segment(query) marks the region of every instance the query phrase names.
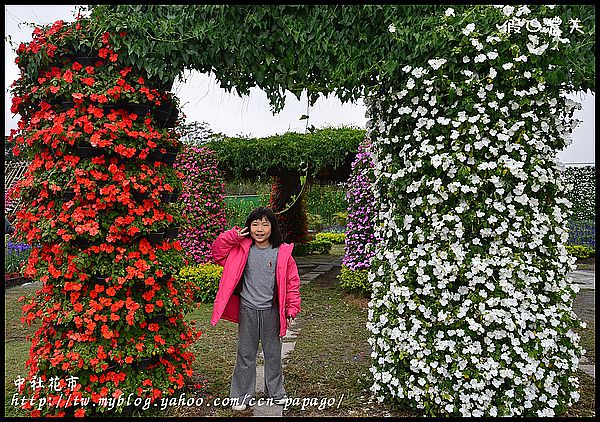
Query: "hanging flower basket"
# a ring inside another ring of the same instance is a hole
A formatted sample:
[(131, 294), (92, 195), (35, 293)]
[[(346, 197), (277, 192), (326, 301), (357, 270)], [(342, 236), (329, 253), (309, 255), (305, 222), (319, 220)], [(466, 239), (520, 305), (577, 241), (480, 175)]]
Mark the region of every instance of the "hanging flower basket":
[(162, 128), (174, 127), (176, 123), (178, 116), (179, 112), (176, 106), (170, 103), (166, 102), (162, 102), (161, 105), (154, 109), (154, 117), (157, 125)]
[(132, 189), (131, 192), (131, 194), (134, 200), (138, 202), (142, 202), (150, 198), (150, 194), (148, 193), (143, 193), (138, 191), (134, 189)]
[(170, 192), (166, 192), (166, 191), (161, 193), (160, 198), (162, 203), (170, 203), (171, 198), (172, 194)]
[(120, 103), (120, 108), (126, 109), (128, 111), (136, 114), (139, 116), (144, 116), (148, 113), (150, 109), (147, 105), (134, 103), (122, 103), (121, 105)]
[(91, 281), (95, 284), (97, 284), (105, 287), (105, 289), (108, 285), (108, 284), (107, 280), (108, 276), (95, 274)]
[(74, 107), (75, 106), (75, 102), (71, 101), (64, 101), (62, 102), (61, 103), (61, 107), (63, 111), (66, 111)]
[(176, 152), (168, 152), (164, 154), (163, 153), (162, 162), (165, 164), (171, 166), (173, 166), (175, 162), (177, 154)]
[(146, 157), (145, 160), (150, 163), (154, 163), (159, 161), (163, 158), (163, 154), (160, 150), (156, 149), (149, 152)]
[(94, 158), (99, 156), (103, 154), (103, 150), (99, 148), (93, 146), (89, 143), (81, 143), (75, 147), (75, 155), (81, 158)]
[(171, 203), (177, 202), (177, 201), (179, 198), (181, 191), (179, 190), (174, 190), (176, 191), (172, 192), (170, 202), (171, 200)]
[(149, 358), (143, 358), (134, 364), (135, 369), (138, 370), (147, 370), (152, 363), (152, 358), (148, 357)]
[(99, 245), (99, 242), (96, 242), (88, 239), (82, 238), (75, 238), (72, 242), (72, 244), (82, 249), (85, 249), (90, 247), (91, 246), (95, 245)]
[(150, 323), (158, 323), (163, 322), (166, 318), (166, 311), (164, 310), (162, 310), (157, 313), (154, 313), (153, 316), (149, 317), (148, 316), (147, 322)]
[(151, 232), (146, 235), (146, 237), (149, 243), (153, 245), (160, 244), (164, 241), (163, 240), (165, 232), (163, 231), (161, 232)]
[(180, 230), (180, 226), (178, 225), (172, 225), (174, 226), (170, 226), (165, 230), (165, 234), (164, 237), (170, 239), (175, 239), (178, 235)]
[(63, 191), (62, 196), (62, 200), (63, 202), (67, 202), (74, 199), (76, 195), (74, 191)]

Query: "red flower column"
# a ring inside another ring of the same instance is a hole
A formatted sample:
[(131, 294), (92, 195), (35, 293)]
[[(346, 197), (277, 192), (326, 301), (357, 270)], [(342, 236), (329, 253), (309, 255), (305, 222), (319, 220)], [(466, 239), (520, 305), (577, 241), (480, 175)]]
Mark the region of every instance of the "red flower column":
[[(110, 34), (105, 34), (88, 55), (93, 59), (79, 59), (73, 53), (73, 45), (82, 45), (91, 31), (86, 21), (69, 24), (60, 21), (48, 28), (35, 30), (31, 43), (19, 46), (17, 62), (22, 75), (13, 85), (13, 112), (22, 115), (18, 130), (11, 133), (15, 155), (26, 155), (33, 161), (16, 191), (22, 200), (15, 223), (24, 240), (34, 245), (24, 274), (43, 283), (32, 301), (23, 306), (24, 322), (42, 321), (32, 340), (26, 380), (19, 390), (20, 394), (53, 403), (63, 397), (62, 405), (39, 407), (24, 404), (32, 416), (75, 414), (80, 416), (106, 412), (106, 399), (123, 397), (116, 409), (117, 413), (137, 398), (153, 402), (162, 397), (173, 396), (185, 386), (185, 376), (191, 376), (193, 355), (185, 349), (201, 335), (184, 321), (184, 313), (195, 305), (190, 302), (191, 290), (173, 277), (185, 262), (180, 242), (163, 236), (164, 231), (177, 217), (177, 209), (163, 197), (181, 188), (182, 173), (174, 169), (167, 153), (177, 149), (179, 143), (172, 128), (174, 120), (171, 114), (164, 117), (164, 103), (177, 103), (175, 98), (148, 85), (145, 72), (119, 65), (119, 53), (110, 48)], [(71, 400), (66, 407), (64, 398), (70, 394)]]

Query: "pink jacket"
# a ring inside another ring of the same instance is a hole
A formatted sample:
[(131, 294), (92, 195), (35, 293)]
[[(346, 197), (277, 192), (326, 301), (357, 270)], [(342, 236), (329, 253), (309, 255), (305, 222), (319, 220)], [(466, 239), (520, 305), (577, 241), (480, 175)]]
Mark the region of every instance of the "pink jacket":
[[(213, 257), (216, 263), (224, 267), (217, 294), (215, 299), (211, 323), (214, 327), (221, 318), (238, 323), (239, 316), (240, 297), (233, 292), (241, 278), (248, 258), (249, 250), (252, 244), (251, 236), (240, 238), (235, 231), (241, 228), (237, 226), (219, 235), (211, 247)], [(301, 302), (299, 288), (300, 280), (296, 263), (292, 256), (293, 244), (282, 243), (279, 247), (276, 268), (276, 275), (280, 322), (280, 337), (285, 336), (287, 329), (287, 316), (295, 317), (300, 311)]]

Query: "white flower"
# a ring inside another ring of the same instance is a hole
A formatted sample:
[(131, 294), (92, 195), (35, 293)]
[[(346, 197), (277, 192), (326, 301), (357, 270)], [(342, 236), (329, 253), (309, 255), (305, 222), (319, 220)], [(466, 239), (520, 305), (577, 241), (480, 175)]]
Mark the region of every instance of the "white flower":
[(415, 78), (419, 78), (423, 76), (423, 68), (419, 67), (417, 67), (413, 69), (412, 74)]
[(508, 16), (512, 15), (516, 7), (508, 5), (503, 7), (502, 11), (504, 15)]
[(531, 43), (527, 43), (527, 47), (529, 52), (536, 55), (541, 55), (545, 52), (549, 45), (546, 43), (537, 47), (536, 47)]
[(485, 54), (479, 54), (474, 58), (474, 62), (476, 63), (480, 63), (485, 61), (487, 57)]
[(454, 9), (452, 8), (448, 8), (447, 10), (446, 8), (445, 15), (446, 17), (455, 16)]
[(439, 69), (441, 66), (447, 62), (447, 59), (441, 58), (443, 59), (430, 59), (428, 62), (429, 65), (435, 70)]
[(493, 52), (488, 52), (487, 55), (488, 59), (492, 60), (497, 58), (498, 57), (498, 53), (495, 51), (491, 51)]
[(465, 36), (469, 36), (474, 30), (475, 29), (475, 25), (474, 23), (470, 23), (462, 31)]
[(526, 6), (521, 6), (517, 11), (515, 14), (515, 16), (520, 17), (518, 16), (530, 14), (531, 12), (531, 10)]
[(388, 27), (388, 31), (391, 33), (395, 33), (396, 32), (396, 28), (394, 24), (390, 24)]
[(502, 65), (503, 69), (507, 70), (511, 69), (514, 65), (514, 63), (510, 62), (509, 63), (505, 63)]

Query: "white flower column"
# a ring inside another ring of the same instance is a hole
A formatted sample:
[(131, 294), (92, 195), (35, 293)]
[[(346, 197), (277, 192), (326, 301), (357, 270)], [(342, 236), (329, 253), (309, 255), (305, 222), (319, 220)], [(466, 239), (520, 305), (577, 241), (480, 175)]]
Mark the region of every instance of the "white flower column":
[[(524, 31), (516, 35), (478, 28), (475, 16), (469, 21), (461, 20), (460, 47), (417, 67), (405, 66), (402, 82), (382, 94), (369, 98), (368, 134), (373, 141), (376, 201), (380, 206), (376, 220), (377, 236), (381, 239), (368, 276), (373, 286), (368, 325), (372, 355), (373, 392), (380, 401), (423, 409), (426, 414), (476, 416), (525, 415), (548, 416), (559, 414), (579, 398), (576, 371), (582, 351), (575, 329), (582, 324), (571, 309), (576, 288), (567, 274), (574, 267), (565, 247), (568, 236), (566, 225), (570, 206), (556, 153), (570, 142), (569, 134), (577, 122), (572, 119), (575, 104), (545, 85), (547, 65), (557, 53), (544, 46), (552, 43), (548, 33), (530, 39)], [(498, 10), (498, 13), (528, 15), (529, 9)], [(452, 80), (447, 76), (450, 62), (456, 69)], [(531, 64), (534, 55), (544, 67)]]

